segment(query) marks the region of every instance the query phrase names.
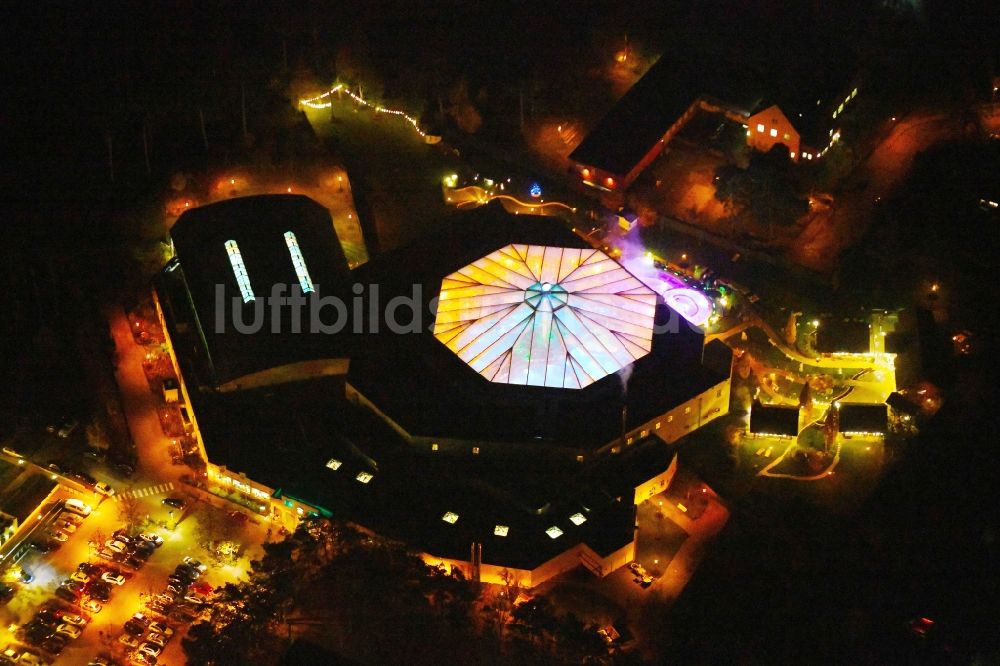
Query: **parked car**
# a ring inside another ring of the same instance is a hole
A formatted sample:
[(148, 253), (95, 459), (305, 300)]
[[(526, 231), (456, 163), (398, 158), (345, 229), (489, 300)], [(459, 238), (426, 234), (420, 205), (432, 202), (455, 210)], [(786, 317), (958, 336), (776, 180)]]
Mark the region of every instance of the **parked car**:
[(166, 637), (161, 634), (153, 632), (151, 632), (145, 638), (146, 642), (150, 643), (160, 648), (164, 648), (166, 644)]
[(119, 586), (123, 585), (125, 581), (125, 577), (119, 573), (114, 573), (109, 571), (104, 573), (101, 577), (103, 581), (114, 584)]
[(16, 592), (16, 590), (13, 586), (5, 584), (0, 584), (0, 603), (6, 603), (12, 599)]
[(104, 482), (99, 482), (94, 485), (94, 491), (99, 494), (110, 497), (115, 495), (115, 490), (106, 483)]
[(63, 651), (67, 644), (68, 639), (64, 636), (60, 634), (55, 634), (44, 641), (40, 647), (53, 655), (59, 655)]
[[(119, 642), (129, 648), (136, 648), (139, 644), (139, 640), (136, 636), (129, 633), (124, 633), (119, 637)], [(135, 635), (141, 635), (141, 631)], [(126, 625), (126, 631), (128, 628)]]
[(186, 506), (186, 502), (183, 499), (171, 497), (163, 499), (161, 503), (164, 505), (172, 507), (176, 509), (182, 509)]
[(75, 603), (77, 601), (79, 594), (67, 588), (63, 587), (60, 587), (55, 590), (54, 594), (58, 597), (66, 601), (73, 602)]
[(141, 558), (136, 557), (133, 555), (126, 559), (123, 565), (134, 570), (140, 569), (145, 565), (145, 560)]
[(105, 542), (105, 547), (109, 550), (115, 553), (124, 553), (128, 545), (124, 543), (115, 539), (110, 539)]
[(65, 542), (69, 539), (69, 535), (64, 531), (57, 529), (51, 532), (51, 538), (59, 542)]
[(132, 661), (143, 666), (155, 666), (157, 663), (157, 658), (144, 652), (134, 652), (131, 656)]
[(139, 647), (139, 652), (155, 657), (159, 656), (162, 651), (161, 647), (148, 642), (143, 642)]
[(80, 606), (81, 608), (89, 613), (94, 614), (100, 613), (103, 608), (103, 605), (93, 600), (88, 600), (81, 603)]
[(174, 630), (166, 624), (157, 621), (153, 621), (147, 627), (148, 631), (158, 633), (163, 635), (168, 639), (174, 634)]
[(158, 535), (154, 533), (140, 533), (137, 537), (141, 540), (152, 543), (153, 545), (157, 547), (161, 546), (164, 542), (163, 538)]
[(182, 563), (193, 567), (197, 569), (201, 572), (204, 572), (208, 567), (199, 561), (189, 556), (183, 557)]
[(59, 530), (64, 532), (68, 534), (71, 534), (75, 532), (77, 528), (76, 525), (67, 521), (60, 521), (55, 524)]
[(59, 616), (61, 620), (65, 623), (71, 624), (77, 626), (82, 626), (87, 624), (87, 620), (81, 616), (77, 614), (71, 613), (60, 613)]
[(95, 564), (87, 562), (83, 562), (77, 566), (78, 571), (85, 573), (89, 575), (95, 575), (101, 573), (101, 567)]
[(82, 584), (87, 584), (90, 580), (90, 576), (87, 574), (80, 571), (77, 571), (70, 575), (70, 581), (78, 582)]
[(63, 623), (58, 626), (55, 633), (67, 636), (68, 638), (75, 639), (79, 637), (81, 633), (81, 629), (71, 624)]
[(83, 590), (83, 586), (81, 583), (77, 582), (67, 579), (62, 583), (60, 587), (67, 589), (77, 594), (81, 593)]

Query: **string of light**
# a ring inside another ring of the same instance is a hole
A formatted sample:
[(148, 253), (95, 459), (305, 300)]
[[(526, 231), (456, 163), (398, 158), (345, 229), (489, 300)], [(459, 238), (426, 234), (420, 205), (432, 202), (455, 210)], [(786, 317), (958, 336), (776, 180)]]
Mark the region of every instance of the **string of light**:
[(351, 91), (341, 83), (330, 90), (316, 97), (309, 99), (301, 99), (300, 104), (312, 109), (323, 109), (332, 107), (332, 102), (328, 98), (334, 93), (343, 92), (350, 96), (356, 103), (372, 109), (377, 113), (398, 116), (407, 121), (421, 137), (426, 137), (426, 133), (420, 129), (417, 119), (400, 110), (390, 109), (380, 105), (371, 103)]

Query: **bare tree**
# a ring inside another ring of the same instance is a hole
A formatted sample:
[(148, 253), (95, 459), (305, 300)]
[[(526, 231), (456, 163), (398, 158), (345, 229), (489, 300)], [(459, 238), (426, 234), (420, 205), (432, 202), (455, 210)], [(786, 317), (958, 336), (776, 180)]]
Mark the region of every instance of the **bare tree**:
[(119, 519), (125, 524), (125, 528), (130, 534), (144, 523), (145, 514), (139, 501), (136, 497), (129, 495), (120, 497), (118, 504), (118, 513)]

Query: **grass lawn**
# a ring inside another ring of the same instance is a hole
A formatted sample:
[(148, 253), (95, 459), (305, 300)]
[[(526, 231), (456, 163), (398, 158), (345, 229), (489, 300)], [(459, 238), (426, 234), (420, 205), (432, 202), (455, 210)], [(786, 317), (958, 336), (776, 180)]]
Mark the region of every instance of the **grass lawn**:
[[(441, 183), (444, 176), (457, 170), (458, 162), (436, 146), (426, 144), (409, 123), (398, 117), (375, 113), (356, 104), (345, 96), (343, 100), (333, 99), (331, 109), (308, 110), (307, 114), (316, 134), (327, 142), (335, 154), (343, 158), (355, 193), (365, 192), (383, 251), (404, 245), (424, 231), (434, 231), (453, 210), (446, 206), (442, 194)], [(364, 216), (363, 206), (359, 205), (359, 214)]]

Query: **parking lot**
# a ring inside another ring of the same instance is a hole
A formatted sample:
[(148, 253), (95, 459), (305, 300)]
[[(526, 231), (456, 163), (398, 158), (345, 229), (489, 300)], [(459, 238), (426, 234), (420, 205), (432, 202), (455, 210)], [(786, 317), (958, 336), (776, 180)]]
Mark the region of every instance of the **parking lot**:
[[(27, 649), (41, 657), (39, 663), (88, 664), (101, 655), (111, 663), (185, 663), (179, 640), (189, 626), (209, 608), (213, 587), (237, 579), (249, 564), (246, 557), (232, 564), (214, 567), (198, 544), (198, 517), (205, 509), (204, 503), (180, 493), (150, 495), (137, 499), (150, 520), (130, 534), (123, 531), (116, 498), (83, 499), (94, 508), (86, 518), (62, 507), (65, 499), (80, 501), (81, 494), (61, 487), (53, 501), (38, 514), (39, 525), (29, 539), (42, 548), (30, 548), (14, 570), (26, 572), (24, 580), (8, 580), (15, 593), (1, 610), (0, 645), (11, 650), (7, 658), (18, 655), (21, 663), (33, 663), (21, 655)], [(178, 526), (173, 530), (155, 526), (156, 522), (167, 523), (172, 511)], [(185, 502), (181, 508), (167, 505), (162, 502), (170, 497)], [(126, 628), (126, 624), (137, 612), (142, 615)]]

